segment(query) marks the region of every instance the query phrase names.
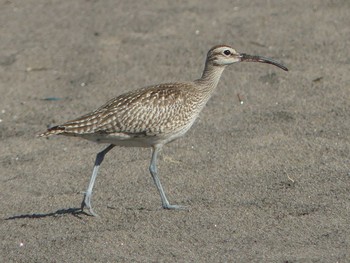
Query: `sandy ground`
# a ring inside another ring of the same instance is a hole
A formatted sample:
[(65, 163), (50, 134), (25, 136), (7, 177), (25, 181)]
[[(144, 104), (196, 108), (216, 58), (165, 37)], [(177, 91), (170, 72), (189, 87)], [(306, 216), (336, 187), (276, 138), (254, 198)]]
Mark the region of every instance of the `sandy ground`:
[[(349, 0), (329, 1), (169, 1), (130, 1), (96, 0), (58, 1), (36, 0), (16, 1), (2, 0), (0, 4), (0, 211), (0, 262), (350, 262), (350, 73), (350, 4)], [(147, 85), (170, 81), (193, 80), (201, 75), (207, 50), (215, 44), (231, 44), (240, 52), (269, 56), (286, 64), (291, 71), (285, 72), (269, 65), (246, 63), (236, 64), (226, 69), (216, 92), (189, 133), (183, 138), (165, 147), (159, 165), (161, 179), (171, 202), (190, 206), (190, 211), (167, 211), (160, 208), (160, 199), (149, 173), (150, 149), (116, 148), (108, 154), (101, 168), (94, 191), (93, 204), (99, 218), (76, 213), (89, 180), (95, 156), (104, 146), (79, 139), (56, 136), (49, 139), (35, 138), (36, 134), (51, 126), (85, 114), (121, 93)]]

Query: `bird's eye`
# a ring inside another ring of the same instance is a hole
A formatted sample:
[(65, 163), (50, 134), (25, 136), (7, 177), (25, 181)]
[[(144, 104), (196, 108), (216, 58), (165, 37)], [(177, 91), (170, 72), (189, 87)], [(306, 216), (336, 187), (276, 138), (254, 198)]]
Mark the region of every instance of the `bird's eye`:
[(230, 50), (226, 50), (225, 49), (224, 54), (228, 56), (229, 55), (231, 55), (231, 51)]

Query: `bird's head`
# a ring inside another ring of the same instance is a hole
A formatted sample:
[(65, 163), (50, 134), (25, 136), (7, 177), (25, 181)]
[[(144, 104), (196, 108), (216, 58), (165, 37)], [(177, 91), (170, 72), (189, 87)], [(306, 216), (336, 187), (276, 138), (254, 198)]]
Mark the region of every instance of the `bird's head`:
[(218, 45), (220, 46), (215, 46), (209, 50), (208, 54), (207, 55), (207, 63), (211, 63), (216, 66), (225, 66), (230, 65), (236, 62), (255, 62), (266, 63), (274, 65), (286, 71), (288, 71), (288, 69), (280, 63), (272, 59), (260, 56), (254, 55), (250, 55), (243, 53), (238, 53), (236, 50), (229, 46), (225, 45)]

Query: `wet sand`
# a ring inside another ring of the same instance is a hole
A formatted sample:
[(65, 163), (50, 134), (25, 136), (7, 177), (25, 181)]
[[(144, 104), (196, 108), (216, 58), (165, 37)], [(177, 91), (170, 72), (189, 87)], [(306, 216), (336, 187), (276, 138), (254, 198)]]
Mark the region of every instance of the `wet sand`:
[[(350, 1), (179, 1), (150, 1), (145, 5), (140, 1), (97, 1), (89, 0), (67, 1), (28, 0), (24, 1), (2, 1), (0, 11), (1, 38), (0, 47), (0, 262), (294, 262), (348, 262), (350, 258), (350, 73)], [(290, 69), (288, 73), (270, 65), (243, 63), (233, 65), (226, 69), (215, 93), (188, 134), (164, 148), (159, 163), (160, 177), (171, 203), (189, 206), (190, 211), (168, 211), (161, 209), (160, 199), (148, 170), (151, 149), (115, 148), (106, 156), (94, 189), (93, 206), (100, 217), (96, 218), (77, 213), (91, 174), (95, 156), (104, 146), (79, 139), (56, 136), (46, 139), (34, 137), (49, 126), (56, 125), (84, 114), (98, 107), (114, 96), (143, 86), (165, 82), (193, 80), (201, 76), (207, 50), (217, 44), (230, 44), (239, 52), (271, 57), (284, 63)]]

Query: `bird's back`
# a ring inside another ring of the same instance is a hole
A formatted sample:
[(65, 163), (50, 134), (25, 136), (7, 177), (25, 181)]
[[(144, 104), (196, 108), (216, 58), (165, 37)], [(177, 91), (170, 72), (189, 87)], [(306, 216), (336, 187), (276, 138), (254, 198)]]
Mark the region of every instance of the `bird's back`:
[(109, 101), (105, 104), (94, 111), (78, 118), (57, 126), (51, 128), (38, 136), (48, 136), (54, 134), (59, 134), (71, 136), (78, 136), (97, 141), (96, 138), (108, 138), (115, 137), (123, 140), (135, 138), (150, 137), (160, 137), (165, 139), (172, 136), (181, 135), (176, 133), (185, 133), (192, 125), (200, 110), (200, 97), (194, 83), (189, 82), (187, 83), (172, 83), (153, 86), (140, 89), (123, 94)]

